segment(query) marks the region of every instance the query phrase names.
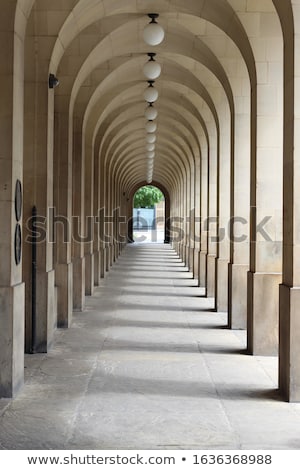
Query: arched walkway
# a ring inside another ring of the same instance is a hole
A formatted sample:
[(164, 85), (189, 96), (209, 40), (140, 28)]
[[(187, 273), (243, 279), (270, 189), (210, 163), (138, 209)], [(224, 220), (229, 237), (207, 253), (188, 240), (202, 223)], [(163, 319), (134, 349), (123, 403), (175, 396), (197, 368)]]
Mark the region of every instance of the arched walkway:
[[(197, 298), (198, 308), (210, 298), (217, 318), (224, 318), (224, 336), (231, 338), (246, 334), (247, 356), (241, 353), (238, 361), (257, 361), (249, 355), (278, 360), (280, 398), (292, 402), (300, 402), (300, 291), (299, 126), (299, 0), (238, 1), (234, 0), (163, 0), (157, 3), (159, 22), (166, 32), (163, 43), (150, 48), (162, 73), (155, 81), (159, 101), (151, 104), (159, 113), (156, 119), (148, 119), (144, 112), (151, 106), (143, 97), (148, 83), (143, 72), (150, 50), (143, 38), (143, 31), (149, 19), (149, 2), (142, 0), (123, 0), (119, 3), (108, 0), (57, 0), (52, 4), (35, 0), (3, 0), (1, 4), (0, 45), (1, 60), (0, 75), (0, 261), (0, 407), (7, 405), (2, 399), (16, 397), (24, 382), (24, 360), (39, 363), (40, 358), (27, 358), (26, 353), (54, 354), (57, 336), (68, 337), (58, 329), (72, 327), (73, 315), (78, 318), (104, 285), (110, 293), (110, 281), (106, 279), (124, 250), (134, 258), (140, 253), (127, 245), (132, 239), (131, 210), (134, 191), (150, 179), (165, 193), (166, 201), (165, 247), (160, 255), (174, 250), (190, 274), (195, 289), (201, 289), (206, 298)], [(149, 134), (155, 144), (155, 157), (151, 165), (145, 147)], [(37, 243), (33, 246), (32, 207), (37, 209)], [(226, 359), (236, 361), (236, 355), (227, 354)], [(49, 79), (58, 76), (59, 87)], [(38, 380), (38, 367), (33, 375)]]

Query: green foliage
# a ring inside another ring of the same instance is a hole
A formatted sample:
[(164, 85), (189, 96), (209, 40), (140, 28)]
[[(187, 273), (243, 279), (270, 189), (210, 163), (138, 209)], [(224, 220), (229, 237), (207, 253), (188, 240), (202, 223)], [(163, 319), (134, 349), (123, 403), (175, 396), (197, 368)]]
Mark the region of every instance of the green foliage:
[(134, 208), (151, 208), (162, 200), (164, 199), (163, 193), (157, 188), (149, 185), (150, 186), (145, 186), (140, 188), (136, 193), (134, 197)]

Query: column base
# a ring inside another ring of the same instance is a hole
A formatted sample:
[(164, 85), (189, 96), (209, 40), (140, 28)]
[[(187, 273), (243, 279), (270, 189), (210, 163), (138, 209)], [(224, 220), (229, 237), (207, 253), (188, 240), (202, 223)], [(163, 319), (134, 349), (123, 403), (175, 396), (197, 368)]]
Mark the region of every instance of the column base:
[(47, 352), (51, 348), (54, 338), (54, 333), (57, 328), (57, 289), (55, 286), (55, 271), (53, 270), (47, 273), (48, 281), (48, 318), (47, 322), (48, 326), (47, 331)]
[(23, 385), (24, 381), (24, 335), (25, 285), (24, 283), (9, 287), (0, 287), (0, 310), (1, 314), (0, 321), (0, 355), (1, 359), (0, 378), (0, 398), (14, 398)]
[(217, 286), (216, 307), (217, 311), (222, 312), (227, 312), (228, 306), (228, 259), (224, 259), (216, 258), (216, 274), (217, 272), (216, 281)]
[(86, 253), (85, 256), (85, 296), (89, 296), (93, 295), (94, 289), (94, 255), (90, 253)]
[(85, 258), (74, 258), (73, 261), (73, 309), (76, 311), (83, 311), (85, 307)]
[(199, 249), (195, 248), (194, 251), (193, 271), (194, 277), (195, 279), (199, 279), (199, 275), (200, 257), (200, 253)]
[(179, 254), (180, 258), (184, 264), (185, 262), (185, 248), (182, 242), (181, 242), (179, 246)]
[(190, 249), (188, 245), (185, 245), (184, 253), (184, 257), (185, 265), (188, 269), (190, 268), (189, 263), (190, 259), (189, 261), (189, 251)]
[(110, 246), (110, 267), (112, 267), (114, 263), (115, 259), (115, 246), (116, 245), (112, 244)]
[(38, 273), (37, 286), (37, 318), (36, 341), (34, 352), (37, 353), (47, 353), (53, 342), (54, 332), (57, 326), (57, 302), (55, 290), (55, 271), (53, 270), (49, 272)]
[(215, 297), (216, 292), (215, 291), (215, 280), (216, 260), (216, 256), (214, 255), (208, 255), (207, 258), (207, 297)]
[(247, 347), (249, 354), (258, 355), (274, 356), (278, 355), (278, 329), (279, 323), (278, 319), (279, 315), (279, 287), (282, 277), (281, 273), (259, 273), (248, 272), (247, 318)]
[(248, 265), (239, 264), (235, 264), (229, 263), (228, 266), (228, 324), (229, 328), (233, 329), (237, 329), (246, 330), (247, 326), (247, 278), (249, 267)]
[(193, 279), (194, 277), (194, 248), (190, 247), (189, 248), (189, 259), (188, 264), (189, 270), (192, 274), (193, 272)]
[(300, 402), (300, 363), (299, 359), (300, 355), (300, 318), (299, 314), (300, 306), (300, 287), (294, 288), (281, 284), (279, 290), (279, 296), (280, 300), (279, 307), (280, 311), (279, 326), (279, 388), (284, 398), (290, 402)]
[(100, 285), (101, 274), (100, 257), (100, 253), (101, 252), (98, 251), (94, 252), (94, 286), (96, 286), (96, 287)]
[(54, 332), (57, 326), (57, 301), (55, 283), (55, 271), (53, 270), (48, 272), (41, 271), (37, 271), (36, 288), (36, 303), (35, 307), (36, 313), (36, 331), (35, 340), (33, 343), (32, 332), (32, 289), (31, 278), (25, 286), (26, 312), (25, 313), (25, 353), (47, 353), (53, 342)]
[(100, 251), (100, 261), (99, 259), (100, 265), (100, 275), (102, 279), (105, 277), (106, 273), (106, 250), (105, 248), (101, 248)]
[(207, 288), (207, 253), (202, 251), (200, 251), (199, 260), (199, 287)]
[(72, 262), (68, 264), (58, 264), (55, 269), (55, 279), (57, 287), (57, 326), (60, 328), (68, 328), (71, 324), (72, 319), (73, 303), (73, 267)]
[(109, 272), (110, 268), (110, 248), (111, 247), (107, 246), (105, 248), (105, 268), (106, 272)]

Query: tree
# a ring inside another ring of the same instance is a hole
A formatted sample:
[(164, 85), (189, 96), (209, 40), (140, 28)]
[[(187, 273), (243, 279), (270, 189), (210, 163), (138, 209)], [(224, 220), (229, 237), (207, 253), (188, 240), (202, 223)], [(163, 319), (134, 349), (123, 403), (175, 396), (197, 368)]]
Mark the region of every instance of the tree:
[(153, 186), (144, 186), (139, 189), (135, 194), (134, 199), (134, 207), (137, 208), (151, 208), (162, 200), (164, 199), (163, 193), (157, 188)]

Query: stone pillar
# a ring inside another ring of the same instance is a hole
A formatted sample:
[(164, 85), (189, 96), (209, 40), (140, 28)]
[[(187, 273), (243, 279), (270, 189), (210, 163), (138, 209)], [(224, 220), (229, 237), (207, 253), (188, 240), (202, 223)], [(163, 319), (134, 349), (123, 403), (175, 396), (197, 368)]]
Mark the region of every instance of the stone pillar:
[[(24, 376), (24, 285), (22, 281), (22, 253), (18, 249), (15, 257), (15, 234), (20, 234), (22, 223), (22, 210), (17, 214), (15, 207), (15, 191), (17, 179), (22, 183), (23, 175), (23, 113), (19, 110), (23, 110), (24, 79), (23, 75), (24, 67), (24, 45), (20, 35), (14, 34), (14, 25), (13, 6), (11, 6), (12, 11), (10, 21), (8, 19), (9, 7), (5, 11), (7, 15), (7, 23), (2, 22), (3, 29), (1, 35), (0, 48), (1, 58), (0, 80), (1, 84), (0, 91), (1, 110), (0, 115), (1, 146), (0, 151), (1, 166), (0, 181), (0, 255), (1, 259), (0, 270), (0, 397), (13, 397), (23, 384)], [(22, 247), (22, 242), (17, 244), (18, 248)]]
[[(250, 194), (249, 190), (250, 182), (250, 95), (249, 100), (243, 99), (243, 108), (235, 116), (234, 153), (232, 154), (231, 165), (230, 222), (229, 228), (230, 248), (230, 259), (228, 267), (228, 317), (229, 327), (233, 329), (246, 329), (247, 325), (247, 275), (249, 268), (249, 218)], [(250, 87), (249, 82), (247, 87), (245, 81), (244, 94), (246, 98), (250, 91)]]
[[(258, 49), (265, 66), (258, 64), (260, 68), (257, 77), (257, 109), (255, 109), (256, 103), (252, 103), (252, 154), (250, 203), (251, 207), (250, 218), (250, 270), (248, 274), (248, 307), (247, 311), (248, 335), (248, 349), (250, 353), (262, 355), (277, 355), (278, 348), (279, 285), (281, 281), (282, 259), (282, 147), (283, 112), (282, 107), (283, 72), (281, 28), (277, 15), (271, 13), (266, 17), (261, 14), (260, 31), (260, 37), (256, 38), (255, 45)], [(267, 39), (268, 48), (264, 48)]]
[(85, 268), (84, 245), (85, 236), (84, 229), (84, 199), (85, 195), (84, 190), (84, 160), (82, 152), (82, 121), (80, 118), (74, 117), (73, 132), (74, 130), (73, 143), (73, 182), (72, 186), (73, 198), (73, 208), (72, 206), (73, 219), (72, 230), (73, 228), (72, 245), (73, 279), (73, 309), (77, 311), (83, 311), (85, 306)]
[(195, 217), (194, 240), (194, 259), (193, 263), (194, 269), (193, 274), (194, 272), (194, 278), (199, 280), (200, 245), (201, 235), (200, 233), (201, 231), (200, 219), (201, 215), (201, 179), (200, 164), (201, 166), (200, 155), (195, 160), (195, 183), (194, 187), (195, 209)]
[[(99, 158), (99, 162), (100, 168), (99, 167), (100, 175), (100, 210), (98, 215), (99, 219), (98, 225), (99, 225), (100, 250), (100, 263), (101, 261), (100, 270), (101, 278), (104, 278), (108, 270), (108, 266), (107, 251), (106, 247), (107, 245), (107, 225), (105, 224), (106, 208), (106, 202), (105, 179), (105, 165), (104, 160), (100, 152)], [(132, 237), (132, 226), (129, 234), (128, 232), (128, 236)]]
[(207, 263), (207, 297), (215, 297), (216, 291), (216, 272), (217, 240), (217, 173), (218, 169), (217, 168), (219, 149), (219, 138), (218, 131), (215, 131), (211, 136), (211, 143), (208, 166), (209, 167), (208, 176), (208, 217), (206, 222), (206, 226), (208, 238), (207, 243), (208, 248)]
[(56, 240), (55, 249), (55, 278), (57, 289), (57, 321), (58, 327), (65, 328), (70, 326), (72, 318), (73, 304), (73, 267), (71, 258), (72, 200), (72, 145), (71, 141), (72, 131), (68, 128), (73, 125), (69, 121), (69, 115), (62, 113), (55, 113), (55, 132), (54, 171), (54, 223)]
[(200, 244), (199, 267), (199, 279), (198, 283), (200, 287), (207, 288), (207, 256), (208, 234), (207, 228), (208, 206), (208, 146), (202, 149), (201, 162), (201, 239)]
[(229, 183), (230, 179), (231, 143), (231, 135), (233, 124), (231, 119), (229, 107), (223, 104), (221, 111), (220, 122), (220, 148), (218, 162), (217, 193), (217, 231), (218, 237), (216, 267), (216, 307), (217, 311), (227, 311), (228, 305), (228, 273), (229, 251), (229, 243), (227, 230), (230, 213), (230, 187)]
[[(53, 268), (53, 251), (51, 217), (50, 209), (53, 205), (53, 124), (54, 102), (54, 90), (48, 90), (48, 76), (44, 74), (41, 81), (36, 81), (30, 77), (32, 70), (28, 71), (26, 66), (24, 137), (24, 235), (24, 250), (23, 277), (25, 282), (26, 300), (26, 329), (25, 340), (26, 352), (37, 352), (42, 353), (46, 352), (52, 343), (54, 331), (57, 325), (57, 312), (55, 286), (55, 274)], [(36, 298), (32, 299), (32, 226), (31, 219), (33, 206), (37, 208), (38, 225), (43, 227), (43, 232), (39, 237), (36, 250), (37, 255)], [(26, 42), (31, 55), (39, 50), (37, 38), (29, 37)], [(32, 301), (35, 301), (36, 321), (36, 332), (34, 341), (32, 337)]]
[[(300, 197), (300, 143), (299, 139), (300, 133), (300, 112), (299, 108), (300, 90), (300, 48), (299, 39), (300, 23), (298, 2), (293, 2), (294, 18), (289, 6), (276, 1), (279, 11), (284, 19), (283, 28), (285, 44), (284, 79), (284, 139), (283, 192), (283, 279), (280, 287), (279, 322), (279, 388), (285, 399), (291, 402), (300, 402), (300, 317), (299, 313), (300, 309), (300, 209), (299, 203)], [(294, 37), (293, 20), (296, 34)]]
[(94, 258), (93, 247), (94, 225), (94, 212), (93, 208), (94, 196), (94, 150), (92, 146), (88, 141), (85, 144), (85, 234), (87, 238), (85, 245), (85, 295), (92, 295), (94, 290)]
[[(94, 257), (94, 285), (99, 287), (101, 276), (101, 266), (100, 243), (100, 237), (99, 222), (98, 218), (100, 207), (100, 168), (99, 155), (96, 150), (95, 150), (94, 163), (94, 191), (93, 198), (94, 196), (93, 204), (94, 222), (95, 220), (94, 227), (93, 251)], [(98, 148), (95, 145), (95, 149)]]
[(194, 275), (194, 262), (195, 240), (195, 166), (194, 161), (191, 165), (190, 176), (190, 194), (189, 217), (189, 259), (188, 263), (190, 272)]

